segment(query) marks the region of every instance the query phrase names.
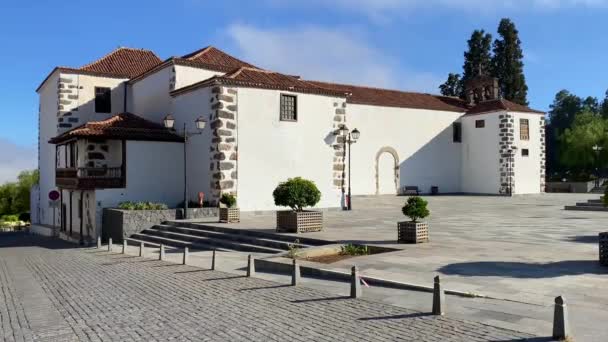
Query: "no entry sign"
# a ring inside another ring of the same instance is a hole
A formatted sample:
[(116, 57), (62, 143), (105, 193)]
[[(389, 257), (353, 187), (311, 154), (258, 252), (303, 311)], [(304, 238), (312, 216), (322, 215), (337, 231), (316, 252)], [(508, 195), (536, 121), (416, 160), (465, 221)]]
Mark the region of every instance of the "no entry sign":
[(60, 193), (56, 190), (51, 190), (48, 195), (49, 199), (52, 201), (57, 201), (60, 197)]

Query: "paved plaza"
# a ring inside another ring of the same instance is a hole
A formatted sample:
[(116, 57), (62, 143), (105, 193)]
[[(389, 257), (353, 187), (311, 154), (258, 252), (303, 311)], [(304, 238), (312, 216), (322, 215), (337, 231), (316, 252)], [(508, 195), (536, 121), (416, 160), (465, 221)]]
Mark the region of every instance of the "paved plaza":
[[(0, 236), (0, 324), (2, 341), (283, 341), (518, 341), (532, 337), (527, 334), (493, 327), (483, 324), (436, 316), (361, 299), (351, 299), (304, 287), (292, 287), (265, 280), (209, 270), (91, 249), (77, 249), (60, 242), (17, 234)], [(533, 338), (532, 341), (546, 341), (546, 338)]]
[[(598, 259), (597, 233), (608, 230), (608, 212), (564, 211), (563, 206), (600, 197), (592, 194), (546, 194), (540, 195), (505, 197), (448, 196), (426, 197), (432, 215), (426, 220), (430, 223), (431, 243), (416, 245), (396, 245), (396, 221), (406, 220), (400, 209), (406, 198), (391, 196), (369, 197), (356, 197), (353, 202), (354, 210), (350, 212), (332, 211), (324, 213), (326, 229), (322, 232), (308, 234), (304, 236), (335, 241), (353, 241), (397, 248), (401, 251), (354, 258), (323, 266), (328, 269), (346, 271), (356, 263), (365, 275), (430, 286), (435, 275), (441, 275), (446, 288), (489, 296), (505, 300), (507, 309), (511, 303), (529, 304), (507, 310), (494, 303), (496, 315), (484, 310), (469, 313), (475, 317), (506, 322), (509, 327), (523, 326), (530, 332), (536, 327), (550, 328), (550, 316), (543, 313), (550, 312), (554, 297), (561, 295), (566, 296), (572, 312), (572, 319), (576, 336), (585, 340), (608, 340), (608, 328), (598, 322), (608, 322), (608, 268), (599, 266)], [(273, 214), (257, 213), (243, 213), (241, 223), (232, 227), (272, 231), (275, 223)]]

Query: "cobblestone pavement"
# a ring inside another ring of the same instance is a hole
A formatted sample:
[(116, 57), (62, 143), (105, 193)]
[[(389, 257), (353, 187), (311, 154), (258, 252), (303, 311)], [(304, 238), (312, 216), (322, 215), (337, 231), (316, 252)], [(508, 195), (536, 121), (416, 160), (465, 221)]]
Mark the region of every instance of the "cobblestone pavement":
[(94, 249), (76, 249), (57, 241), (21, 235), (0, 236), (0, 339), (5, 341), (309, 341), (520, 341), (529, 338), (535, 341), (546, 341), (526, 334), (472, 322), (434, 316), (371, 301), (350, 299), (303, 287), (291, 287), (264, 280), (119, 254), (114, 254)]

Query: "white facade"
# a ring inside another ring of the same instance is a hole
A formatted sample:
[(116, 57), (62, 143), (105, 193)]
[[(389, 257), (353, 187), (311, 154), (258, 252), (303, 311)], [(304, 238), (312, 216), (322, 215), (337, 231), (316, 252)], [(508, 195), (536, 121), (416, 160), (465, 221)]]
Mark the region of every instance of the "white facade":
[[(54, 71), (39, 89), (40, 105), (39, 167), (41, 174), (39, 202), (35, 204), (41, 224), (59, 226), (62, 222), (58, 214), (54, 223), (46, 195), (55, 188), (55, 171), (67, 157), (64, 150), (55, 155), (55, 146), (48, 143), (49, 139), (87, 122), (102, 120), (126, 110), (158, 124), (168, 114), (174, 115), (176, 132), (181, 135), (185, 122), (188, 132), (196, 132), (193, 121), (202, 116), (208, 123), (202, 132), (190, 136), (187, 146), (188, 197), (195, 201), (201, 191), (207, 200), (215, 200), (224, 192), (237, 193), (239, 206), (243, 211), (276, 210), (271, 193), (280, 181), (299, 176), (314, 181), (323, 195), (318, 207), (338, 207), (344, 205), (343, 192), (349, 187), (348, 164), (342, 141), (333, 134), (342, 123), (361, 132), (361, 138), (352, 145), (350, 168), (352, 195), (398, 194), (403, 186), (417, 186), (422, 193), (429, 193), (434, 186), (442, 193), (501, 194), (525, 194), (542, 192), (544, 184), (544, 120), (542, 114), (498, 109), (470, 115), (464, 105), (462, 111), (412, 108), (392, 105), (351, 103), (347, 92), (297, 91), (292, 87), (212, 83), (224, 72), (166, 62), (135, 80)], [(90, 234), (98, 234), (102, 208), (115, 206), (124, 201), (156, 201), (175, 207), (183, 198), (183, 147), (182, 143), (126, 141), (126, 185), (123, 189), (63, 190), (63, 198), (71, 197), (70, 207), (79, 206), (82, 192), (84, 210), (95, 220), (84, 223)], [(111, 142), (107, 158), (99, 165), (83, 158), (78, 160), (78, 167), (102, 166), (113, 167), (122, 165), (122, 143), (116, 140), (116, 147)], [(95, 87), (111, 87), (112, 113), (94, 113)], [(297, 121), (280, 120), (280, 95), (291, 95), (297, 97)], [(522, 140), (520, 119), (528, 119), (529, 137)], [(67, 213), (63, 216), (80, 225), (80, 213)], [(454, 137), (454, 124), (461, 126), (461, 140)], [(87, 142), (81, 140), (78, 151), (87, 151)], [(518, 149), (511, 156), (506, 153), (514, 146)], [(483, 119), (483, 128), (475, 124)]]

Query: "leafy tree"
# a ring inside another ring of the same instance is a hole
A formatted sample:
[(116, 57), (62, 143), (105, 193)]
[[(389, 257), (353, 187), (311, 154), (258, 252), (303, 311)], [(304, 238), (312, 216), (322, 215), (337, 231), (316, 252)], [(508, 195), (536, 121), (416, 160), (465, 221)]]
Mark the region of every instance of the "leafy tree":
[(521, 48), (521, 44), (515, 24), (509, 19), (504, 18), (500, 22), (498, 29), (498, 33), (501, 38), (495, 40), (493, 45), (492, 72), (493, 76), (498, 78), (502, 96), (506, 99), (524, 105), (528, 105), (527, 96), (528, 89), (523, 70), (523, 52)]
[(273, 192), (274, 201), (276, 206), (285, 206), (289, 207), (294, 211), (303, 211), (304, 207), (314, 206), (321, 200), (321, 193), (313, 182), (299, 177), (289, 179), (285, 182), (280, 183)]
[(581, 103), (582, 107), (582, 111), (597, 114), (599, 114), (600, 106), (600, 105), (597, 98), (590, 96), (586, 97)]
[(567, 90), (562, 90), (557, 93), (553, 102), (550, 106), (549, 116), (549, 120), (551, 124), (557, 131), (559, 135), (567, 128), (571, 126), (574, 121), (576, 114), (582, 111), (583, 107), (583, 103), (581, 98), (571, 93)]
[(460, 97), (463, 92), (463, 86), (462, 81), (459, 74), (449, 73), (448, 78), (445, 83), (444, 83), (439, 86), (441, 94), (445, 96)]
[[(595, 113), (590, 111), (584, 111), (577, 114), (571, 128), (566, 128), (564, 132), (560, 137), (560, 146), (561, 154), (560, 159), (562, 163), (570, 168), (587, 171), (592, 171), (598, 167), (602, 167), (605, 160), (605, 154), (608, 149), (608, 138), (606, 134), (608, 130), (608, 121)], [(595, 144), (604, 148), (599, 153), (593, 150)]]
[(406, 203), (402, 209), (403, 214), (409, 217), (413, 222), (417, 222), (418, 219), (422, 219), (430, 215), (430, 213), (427, 207), (428, 202), (420, 197), (416, 196), (411, 196), (413, 197), (409, 197)]
[(17, 182), (10, 182), (0, 186), (0, 215), (17, 214), (30, 211), (30, 191), (31, 187), (39, 182), (39, 173), (37, 169), (33, 171), (24, 171), (19, 174)]
[(462, 81), (463, 86), (469, 80), (480, 74), (488, 74), (492, 72), (491, 63), (492, 60), (490, 51), (492, 42), (492, 38), (491, 34), (487, 33), (483, 30), (475, 30), (468, 41), (468, 50), (464, 54), (464, 59)]
[(605, 97), (601, 104), (600, 109), (600, 115), (605, 118), (608, 118), (608, 89), (605, 93)]

